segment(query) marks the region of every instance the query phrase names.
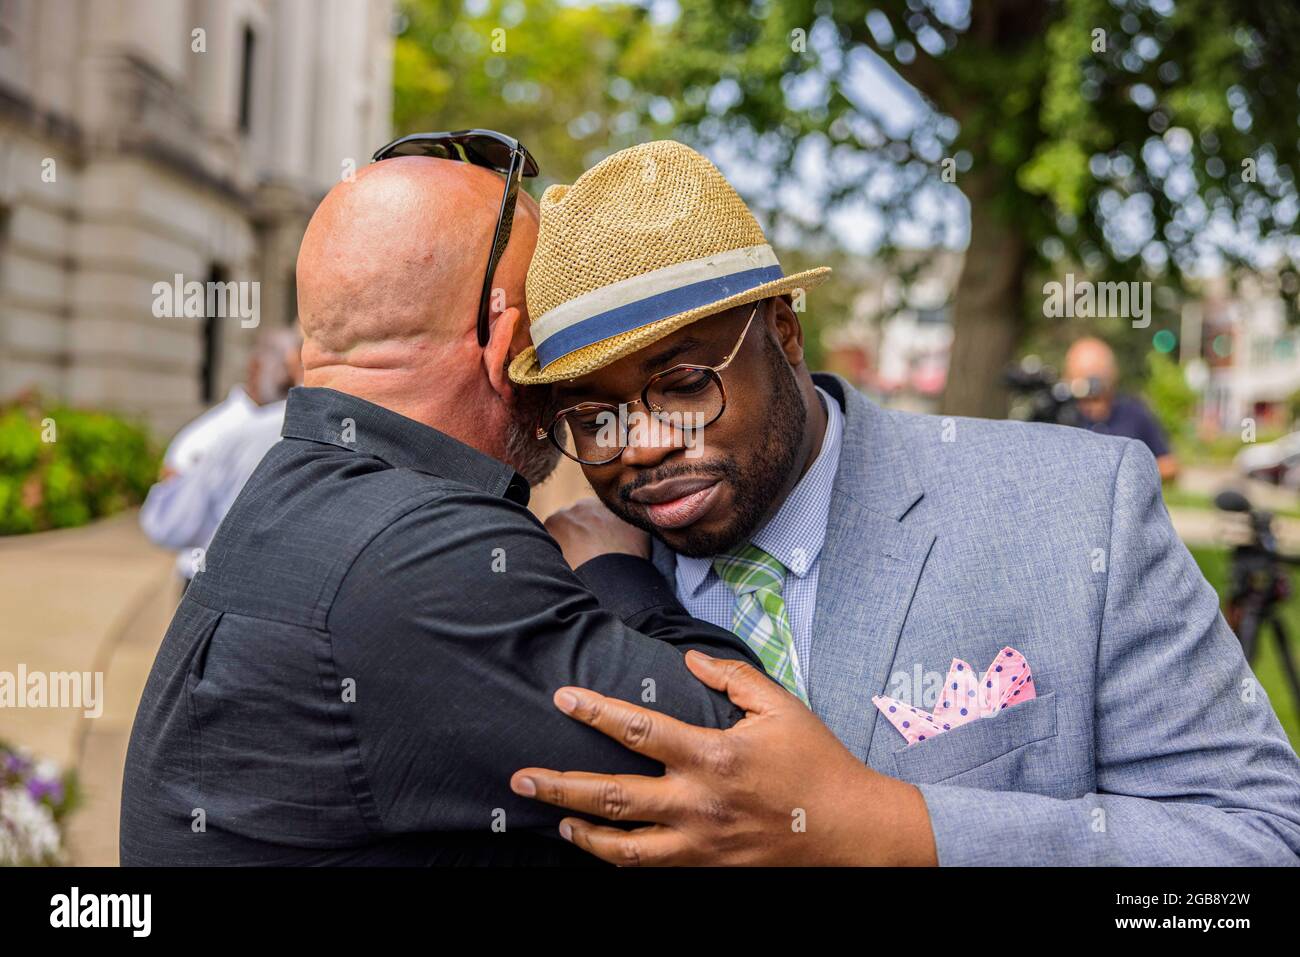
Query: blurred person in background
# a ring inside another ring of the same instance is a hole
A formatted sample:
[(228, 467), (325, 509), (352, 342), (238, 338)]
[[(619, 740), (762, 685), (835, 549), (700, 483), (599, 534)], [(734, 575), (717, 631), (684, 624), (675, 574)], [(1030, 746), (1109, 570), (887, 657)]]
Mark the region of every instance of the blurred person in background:
[(261, 334), (248, 363), (248, 392), (236, 385), (227, 399), (181, 431), (168, 450), (168, 459), (175, 457), (177, 468), (164, 467), (164, 477), (151, 489), (139, 515), (142, 528), (153, 543), (178, 551), (177, 571), (187, 584), (201, 564), (193, 549), (205, 549), (228, 510), (265, 453), (279, 440), (288, 390), (302, 382), (301, 337), (296, 329), (278, 329)]
[(1168, 482), (1177, 475), (1178, 465), (1162, 428), (1150, 410), (1139, 397), (1117, 392), (1118, 368), (1114, 353), (1106, 343), (1096, 337), (1085, 337), (1076, 341), (1067, 352), (1064, 368), (1064, 379), (1070, 386), (1085, 427), (1098, 433), (1136, 439), (1144, 443), (1155, 457), (1162, 481)]
[[(249, 358), (244, 383), (233, 385), (225, 399), (208, 409), (178, 431), (166, 450), (160, 479), (165, 480), (193, 468), (226, 434), (246, 421), (260, 406), (282, 400), (291, 384), (292, 368), (272, 339), (284, 337), (277, 332), (263, 336)], [(296, 366), (301, 364), (296, 355), (291, 361)]]

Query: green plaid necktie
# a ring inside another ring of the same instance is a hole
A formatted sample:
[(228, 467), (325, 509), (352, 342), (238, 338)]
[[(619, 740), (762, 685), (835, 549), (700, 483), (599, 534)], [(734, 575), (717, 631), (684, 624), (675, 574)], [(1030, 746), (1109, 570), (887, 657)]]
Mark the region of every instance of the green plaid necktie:
[(731, 627), (758, 655), (768, 674), (807, 704), (808, 698), (796, 665), (792, 634), (782, 593), (786, 569), (780, 561), (759, 547), (751, 544), (714, 558), (713, 566), (719, 576), (736, 595)]

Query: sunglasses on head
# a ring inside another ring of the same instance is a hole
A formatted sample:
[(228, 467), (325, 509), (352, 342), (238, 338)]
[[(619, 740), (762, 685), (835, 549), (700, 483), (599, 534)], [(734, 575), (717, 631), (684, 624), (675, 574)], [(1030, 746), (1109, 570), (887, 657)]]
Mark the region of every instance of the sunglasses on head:
[(480, 347), (487, 345), (489, 332), (488, 320), (493, 275), (510, 237), (520, 180), (523, 176), (534, 177), (539, 171), (536, 161), (518, 140), (495, 131), (471, 130), (411, 134), (395, 140), (375, 152), (372, 158), (374, 162), (401, 156), (424, 156), (465, 162), (506, 174), (506, 184), (499, 210), (480, 300), (477, 322), (477, 336)]

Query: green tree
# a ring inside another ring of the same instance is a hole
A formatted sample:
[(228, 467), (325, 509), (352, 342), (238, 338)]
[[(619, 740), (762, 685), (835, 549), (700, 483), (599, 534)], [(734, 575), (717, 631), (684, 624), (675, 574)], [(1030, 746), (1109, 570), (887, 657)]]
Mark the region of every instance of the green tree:
[[(1231, 268), (1255, 267), (1260, 250), (1275, 252), (1280, 293), (1294, 301), (1297, 292), (1296, 189), (1300, 79), (1300, 7), (1290, 0), (754, 0), (747, 4), (717, 4), (712, 0), (678, 0), (680, 15), (661, 29), (661, 38), (634, 78), (647, 99), (672, 103), (675, 115), (658, 127), (702, 145), (729, 142), (772, 171), (772, 185), (751, 198), (788, 227), (813, 232), (824, 230), (826, 210), (867, 198), (886, 224), (881, 256), (894, 251), (899, 224), (926, 219), (919, 205), (936, 183), (953, 181), (969, 205), (969, 250), (954, 302), (955, 332), (945, 409), (956, 413), (997, 416), (1006, 408), (999, 374), (1042, 304), (1041, 277), (1075, 267), (1094, 280), (1150, 280), (1176, 291), (1195, 268), (1213, 256)], [(924, 98), (929, 110), (906, 130), (879, 108), (864, 67), (883, 61)], [(782, 209), (783, 186), (802, 177), (800, 159), (814, 159), (822, 174), (821, 207), (813, 216)]]
[(569, 182), (609, 152), (644, 139), (641, 117), (660, 109), (623, 77), (642, 71), (638, 59), (646, 54), (646, 12), (632, 5), (579, 6), (552, 0), (500, 0), (470, 5), (458, 0), (403, 0), (400, 15), (404, 22), (394, 53), (394, 128), (397, 135), (426, 130), (493, 128), (517, 137), (538, 157), (542, 172), (537, 183), (528, 183), (531, 192), (552, 182)]

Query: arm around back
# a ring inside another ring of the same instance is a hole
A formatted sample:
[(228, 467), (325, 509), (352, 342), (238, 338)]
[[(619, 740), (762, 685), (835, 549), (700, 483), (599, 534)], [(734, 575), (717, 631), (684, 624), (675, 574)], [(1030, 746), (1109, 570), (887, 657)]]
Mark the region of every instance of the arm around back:
[(628, 555), (603, 556), (571, 572), (555, 542), (526, 510), (498, 498), (460, 490), (419, 506), (383, 530), (360, 555), (340, 587), (329, 617), (330, 654), (338, 676), (355, 678), (356, 705), (348, 710), (368, 788), (373, 789), (386, 829), (396, 832), (487, 828), (504, 812), (507, 827), (535, 827), (558, 822), (558, 812), (514, 796), (507, 785), (514, 770), (532, 764), (610, 772), (657, 773), (658, 766), (556, 710), (551, 695), (562, 685), (579, 685), (650, 707), (694, 724), (725, 729), (742, 716), (725, 696), (701, 684), (686, 668), (682, 656), (689, 648), (758, 663), (735, 635), (689, 617), (650, 562)]

